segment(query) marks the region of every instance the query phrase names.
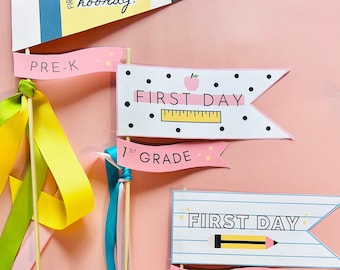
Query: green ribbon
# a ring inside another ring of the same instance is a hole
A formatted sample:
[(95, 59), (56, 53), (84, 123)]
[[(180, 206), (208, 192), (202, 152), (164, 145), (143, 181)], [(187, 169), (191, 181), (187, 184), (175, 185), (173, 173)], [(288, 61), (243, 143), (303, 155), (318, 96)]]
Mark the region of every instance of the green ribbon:
[[(14, 201), (10, 212), (0, 237), (0, 269), (4, 270), (11, 269), (12, 265), (21, 245), (33, 215), (32, 187), (31, 182), (31, 169), (29, 165), (26, 171), (22, 184)], [(11, 147), (12, 151), (4, 151), (3, 156), (9, 155), (10, 157), (6, 164), (0, 164), (3, 168), (1, 178), (2, 180), (0, 193), (3, 189), (9, 176), (10, 170), (14, 163), (24, 132), (23, 132), (26, 127), (28, 118), (26, 111), (27, 106), (25, 97), (23, 100), (23, 95), (29, 97), (33, 97), (35, 92), (35, 84), (29, 80), (22, 80), (19, 84), (18, 91), (19, 93), (0, 102), (0, 126), (4, 130), (7, 124), (17, 116), (19, 121), (14, 130), (7, 128), (8, 132), (15, 132)], [(35, 156), (37, 163), (37, 194), (40, 194), (46, 177), (47, 165), (42, 156), (37, 146), (35, 144)]]
[[(0, 239), (0, 270), (10, 270), (20, 247), (33, 215), (32, 187), (31, 182), (31, 170), (29, 166), (26, 172), (21, 187), (18, 192), (17, 196), (12, 206), (9, 216), (7, 220)], [(47, 165), (36, 145), (35, 146), (36, 172), (37, 176), (37, 194), (40, 195), (46, 177), (47, 169)]]
[[(92, 210), (94, 203), (94, 199), (91, 186), (85, 173), (78, 161), (46, 97), (39, 91), (35, 89), (35, 84), (29, 80), (21, 80), (18, 87), (19, 93), (0, 102), (0, 195), (10, 178), (11, 183), (10, 187), (12, 195), (16, 193), (10, 213), (0, 238), (0, 270), (10, 270), (33, 215), (33, 206), (30, 167), (25, 173), (23, 181), (13, 178), (10, 174), (16, 161), (19, 150), (25, 135), (28, 121), (28, 98), (32, 98), (34, 114), (34, 147), (36, 162), (38, 204), (39, 218), (40, 223), (54, 229), (62, 229), (81, 218)], [(42, 191), (48, 168), (57, 184), (62, 199), (57, 198)]]

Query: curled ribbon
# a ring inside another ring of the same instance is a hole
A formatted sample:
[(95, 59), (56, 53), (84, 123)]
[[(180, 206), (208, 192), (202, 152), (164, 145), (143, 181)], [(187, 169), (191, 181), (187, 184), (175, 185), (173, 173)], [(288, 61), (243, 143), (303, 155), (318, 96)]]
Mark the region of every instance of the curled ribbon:
[[(31, 181), (30, 168), (28, 168), (23, 180), (18, 179), (10, 175), (19, 151), (25, 132), (28, 120), (27, 101), (29, 97), (33, 99), (33, 111), (35, 124), (33, 134), (34, 134), (35, 152), (37, 167), (38, 194), (40, 194), (38, 203), (39, 219), (40, 223), (52, 229), (62, 229), (83, 217), (93, 209), (94, 199), (91, 186), (87, 177), (76, 157), (46, 97), (35, 88), (35, 84), (29, 80), (20, 80), (19, 85), (19, 93), (0, 102), (0, 153), (0, 195), (9, 179), (13, 202), (12, 208), (7, 220), (0, 239), (0, 269), (10, 269), (21, 243), (32, 216), (32, 192), (29, 182)], [(46, 174), (49, 169), (57, 185), (62, 199), (60, 199), (41, 191), (45, 181)]]
[[(131, 170), (123, 167), (121, 167), (121, 172), (120, 176), (118, 168), (117, 168), (107, 161), (105, 161), (109, 190), (110, 196), (110, 200), (108, 208), (106, 222), (105, 243), (106, 261), (108, 270), (116, 270), (117, 268), (115, 262), (115, 247), (117, 244), (117, 225), (119, 217), (118, 212), (120, 195), (124, 188), (123, 182), (127, 181), (131, 181)], [(117, 164), (117, 147), (113, 147), (105, 150), (105, 153), (109, 154), (112, 160)]]

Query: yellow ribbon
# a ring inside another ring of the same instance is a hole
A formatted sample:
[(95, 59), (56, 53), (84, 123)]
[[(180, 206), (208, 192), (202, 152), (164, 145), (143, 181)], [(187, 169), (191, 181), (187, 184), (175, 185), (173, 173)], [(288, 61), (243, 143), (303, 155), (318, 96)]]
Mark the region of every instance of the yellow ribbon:
[[(18, 94), (5, 100), (0, 103), (0, 147), (1, 151), (0, 158), (0, 195), (4, 188), (11, 170), (17, 157), (21, 141), (22, 141), (26, 126), (28, 118), (27, 105), (27, 98)], [(19, 102), (22, 106), (16, 106)]]
[(18, 88), (33, 88), (32, 94), (24, 91), (1, 102), (0, 105), (0, 194), (9, 178), (10, 182), (11, 192), (14, 199), (20, 188), (22, 181), (11, 176), (10, 173), (16, 160), (21, 143), (23, 139), (28, 118), (27, 107), (27, 96), (32, 96), (33, 100), (34, 126), (34, 140), (57, 185), (62, 199), (55, 197), (42, 191), (38, 202), (39, 222), (48, 227), (59, 230), (64, 228), (83, 217), (93, 209), (94, 203), (94, 199), (91, 186), (87, 177), (83, 169), (77, 159), (54, 113), (52, 108), (47, 99), (40, 91), (36, 90), (34, 84), (29, 80), (21, 80)]

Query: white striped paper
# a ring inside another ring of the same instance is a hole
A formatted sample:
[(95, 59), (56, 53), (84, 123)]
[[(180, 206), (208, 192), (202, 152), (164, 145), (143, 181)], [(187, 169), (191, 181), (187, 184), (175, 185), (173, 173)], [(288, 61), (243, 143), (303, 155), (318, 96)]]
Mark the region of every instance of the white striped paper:
[[(340, 261), (338, 256), (332, 252), (329, 248), (310, 232), (311, 228), (327, 216), (339, 206), (340, 197), (299, 195), (261, 194), (217, 192), (173, 191), (171, 263), (176, 264), (209, 264), (255, 266), (302, 267), (333, 268), (340, 268)], [(259, 235), (269, 237), (279, 243), (266, 249), (261, 250), (229, 248), (215, 248), (211, 238), (214, 234), (237, 235)]]

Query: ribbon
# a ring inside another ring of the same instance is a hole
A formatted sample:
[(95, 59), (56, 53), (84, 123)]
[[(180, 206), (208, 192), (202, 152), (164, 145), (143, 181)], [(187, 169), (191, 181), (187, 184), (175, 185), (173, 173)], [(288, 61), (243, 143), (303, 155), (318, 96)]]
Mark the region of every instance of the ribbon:
[[(24, 237), (32, 217), (33, 213), (32, 188), (31, 184), (31, 171), (29, 167), (22, 183), (22, 188), (19, 190), (2, 233), (0, 241), (0, 250), (2, 251), (0, 254), (0, 269), (11, 269), (15, 257)], [(47, 170), (47, 166), (36, 146), (35, 151), (37, 178), (37, 193), (39, 194), (43, 186)]]
[[(23, 242), (12, 266), (12, 270), (32, 269), (36, 262), (36, 257), (34, 252), (32, 252), (32, 248), (35, 244), (35, 240), (34, 231), (28, 229), (28, 233), (26, 233), (27, 240), (25, 240), (24, 244)], [(39, 227), (40, 249), (40, 253), (44, 252), (43, 251), (46, 247), (53, 234), (54, 230), (48, 229), (47, 227), (40, 225)], [(30, 226), (33, 230), (33, 222), (31, 222)]]
[[(119, 170), (117, 168), (107, 161), (105, 161), (106, 168), (107, 174), (109, 191), (110, 195), (110, 200), (107, 213), (106, 226), (105, 239), (105, 243), (106, 261), (108, 270), (116, 270), (117, 268), (115, 262), (115, 247), (117, 244), (117, 226), (118, 216), (117, 214), (119, 206), (119, 197), (120, 193), (124, 187), (122, 182), (126, 181), (130, 181), (132, 178), (130, 169), (125, 168), (121, 166), (121, 175), (119, 175)], [(112, 159), (116, 164), (117, 160), (117, 147), (113, 147), (105, 150), (105, 153), (109, 154)]]
[(14, 198), (13, 205), (0, 240), (0, 269), (10, 269), (21, 243), (32, 216), (32, 192), (29, 183), (31, 179), (29, 167), (22, 181), (10, 175), (12, 169), (18, 154), (24, 135), (28, 120), (27, 105), (27, 98), (33, 98), (33, 111), (35, 124), (34, 129), (35, 156), (37, 161), (37, 169), (38, 193), (42, 189), (48, 168), (49, 169), (58, 187), (62, 199), (57, 198), (42, 191), (38, 202), (39, 222), (47, 227), (55, 229), (63, 229), (91, 211), (94, 203), (93, 193), (87, 177), (76, 157), (46, 97), (39, 91), (35, 89), (35, 84), (29, 80), (20, 80), (19, 85), (19, 93), (0, 102), (0, 152), (5, 154), (0, 155), (0, 194), (9, 179), (12, 196)]

